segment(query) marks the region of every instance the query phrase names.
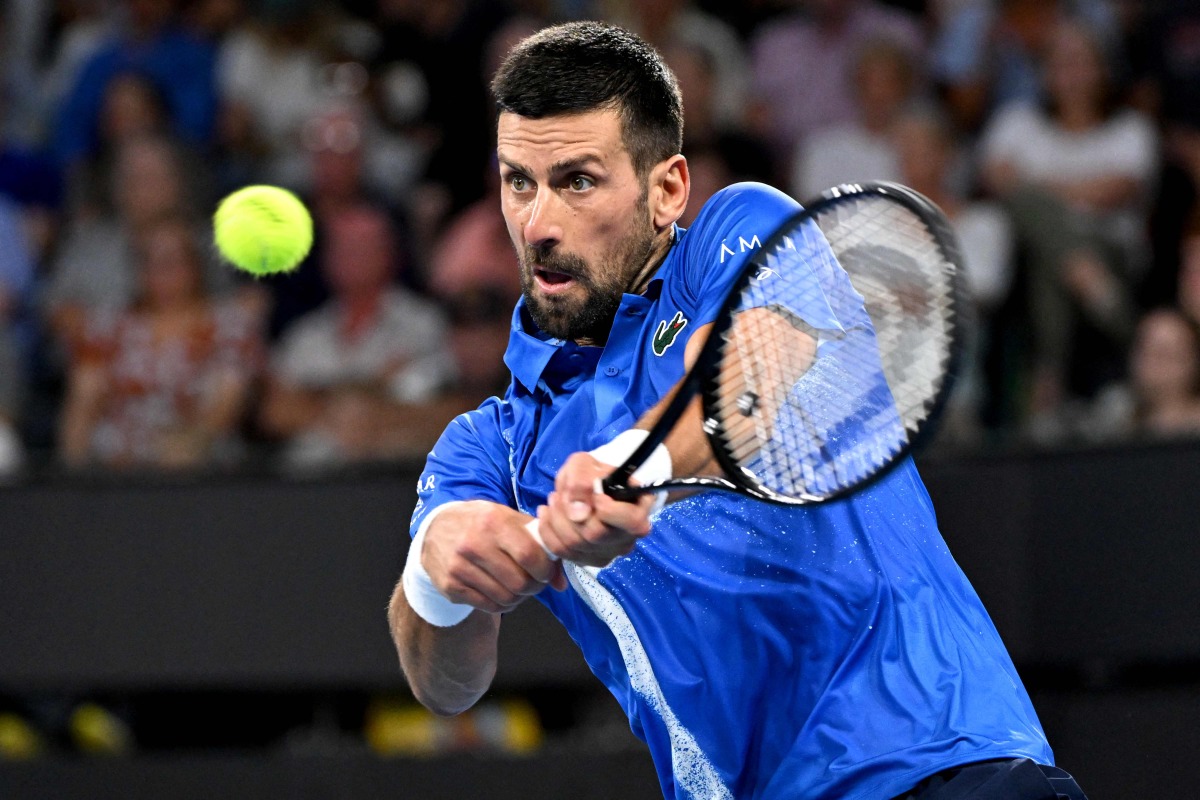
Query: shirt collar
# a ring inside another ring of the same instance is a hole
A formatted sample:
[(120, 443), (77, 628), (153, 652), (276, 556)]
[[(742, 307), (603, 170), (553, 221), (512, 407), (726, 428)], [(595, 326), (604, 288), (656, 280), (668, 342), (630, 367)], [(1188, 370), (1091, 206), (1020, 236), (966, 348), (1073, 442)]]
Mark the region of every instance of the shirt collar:
[(564, 340), (549, 337), (542, 333), (528, 316), (525, 310), (525, 298), (521, 297), (515, 308), (512, 317), (509, 343), (504, 356), (504, 361), (514, 377), (527, 391), (532, 392), (536, 388), (547, 365), (564, 343)]
[[(547, 367), (557, 352), (565, 346), (576, 349), (575, 343), (550, 337), (540, 331), (525, 310), (525, 297), (520, 297), (511, 318), (510, 338), (504, 357), (504, 362), (516, 380), (528, 391), (532, 393), (538, 385)], [(660, 263), (659, 275), (650, 280), (644, 295), (625, 294), (622, 299), (621, 310), (628, 310), (634, 313), (643, 313), (660, 296), (662, 280)], [(684, 230), (675, 224), (673, 228), (672, 247), (677, 244)]]

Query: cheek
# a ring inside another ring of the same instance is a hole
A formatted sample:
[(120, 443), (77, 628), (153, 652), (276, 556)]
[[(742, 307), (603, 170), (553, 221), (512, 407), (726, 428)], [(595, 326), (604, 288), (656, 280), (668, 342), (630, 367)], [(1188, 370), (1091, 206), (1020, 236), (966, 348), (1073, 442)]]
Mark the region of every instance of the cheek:
[(523, 232), (526, 216), (523, 210), (522, 206), (508, 199), (503, 199), (500, 205), (500, 209), (510, 241), (519, 245), (523, 239)]

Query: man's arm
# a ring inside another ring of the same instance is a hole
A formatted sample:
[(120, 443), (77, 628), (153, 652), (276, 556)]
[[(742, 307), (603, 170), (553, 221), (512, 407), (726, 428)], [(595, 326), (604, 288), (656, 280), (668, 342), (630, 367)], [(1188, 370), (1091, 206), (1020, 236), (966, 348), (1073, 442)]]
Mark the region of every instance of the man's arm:
[[(588, 452), (570, 455), (556, 476), (556, 487), (545, 508), (539, 509), (539, 535), (548, 548), (560, 557), (601, 568), (632, 549), (638, 539), (650, 533), (649, 517), (653, 504), (651, 496), (642, 496), (636, 504), (618, 501), (595, 491), (596, 482), (609, 474), (628, 454), (618, 456), (618, 464), (606, 463)], [(811, 334), (779, 314), (764, 308), (743, 312), (737, 324), (746, 328), (739, 334), (750, 339), (787, 337), (786, 360), (760, 363), (762, 381), (768, 385), (793, 384), (810, 367), (816, 355), (817, 341)], [(700, 396), (693, 398), (664, 441), (672, 476), (721, 474), (703, 427), (703, 408)], [(648, 431), (659, 421), (683, 381), (639, 419), (634, 428)], [(702, 325), (688, 340), (685, 352), (685, 369), (692, 369), (713, 325)], [(736, 363), (730, 362), (726, 368), (735, 376), (740, 372)], [(776, 409), (767, 409), (763, 416), (772, 421)]]
[[(413, 540), (422, 552), (411, 554), (404, 578), (396, 587), (389, 605), (389, 622), (401, 665), (416, 698), (433, 712), (446, 715), (459, 713), (473, 705), (487, 690), (495, 673), (500, 616), (550, 584), (561, 590), (567, 586), (560, 564), (551, 561), (524, 528), (532, 518), (505, 506), (487, 501), (456, 502), (432, 519), (422, 539)], [(420, 579), (435, 590), (432, 603), (469, 605), (474, 609), (458, 623), (449, 626), (435, 625), (413, 608), (430, 602), (429, 595), (411, 602), (403, 583), (413, 578), (410, 569), (425, 573)]]
[(422, 619), (409, 605), (401, 582), (397, 584), (389, 605), (389, 624), (399, 656), (402, 669), (417, 700), (436, 714), (453, 715), (470, 708), (486, 692), (495, 674), (500, 623), (500, 616), (476, 610), (458, 625), (439, 628)]

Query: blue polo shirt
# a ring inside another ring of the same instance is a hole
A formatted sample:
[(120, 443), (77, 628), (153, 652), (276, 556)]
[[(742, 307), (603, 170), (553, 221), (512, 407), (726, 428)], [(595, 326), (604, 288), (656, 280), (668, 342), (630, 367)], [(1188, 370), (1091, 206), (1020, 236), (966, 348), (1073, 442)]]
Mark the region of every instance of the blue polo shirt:
[[(910, 461), (844, 500), (804, 507), (774, 506), (720, 491), (697, 494), (664, 507), (632, 553), (599, 570), (568, 565), (569, 590), (538, 595), (580, 646), (591, 669), (621, 703), (635, 733), (649, 744), (665, 798), (874, 799), (897, 796), (926, 776), (957, 764), (1002, 757), (1027, 757), (1050, 765), (1054, 759), (1023, 686), (985, 610), (940, 537), (929, 497)], [(714, 195), (688, 231), (676, 230), (676, 241), (644, 296), (625, 295), (605, 347), (583, 347), (544, 336), (518, 303), (505, 360), (514, 377), (507, 393), (454, 420), (437, 444), (419, 481), (413, 533), (430, 511), (446, 502), (484, 498), (531, 514), (553, 488), (555, 474), (571, 453), (593, 449), (628, 428), (684, 376), (683, 354), (689, 334), (715, 317), (730, 283), (765, 238), (799, 207), (789, 197), (759, 184), (738, 184)], [(828, 291), (798, 313), (820, 330), (850, 327), (862, 312), (837, 274), (816, 275)], [(811, 268), (823, 274), (831, 262), (818, 255)]]

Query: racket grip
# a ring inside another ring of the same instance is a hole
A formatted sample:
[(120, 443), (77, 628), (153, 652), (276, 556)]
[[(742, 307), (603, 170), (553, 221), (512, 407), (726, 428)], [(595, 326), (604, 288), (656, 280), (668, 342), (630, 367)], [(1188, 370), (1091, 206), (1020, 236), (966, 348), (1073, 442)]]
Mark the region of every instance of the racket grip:
[(532, 537), (538, 544), (552, 561), (558, 561), (561, 559), (547, 547), (540, 534), (538, 520), (535, 518), (525, 525), (526, 529)]

